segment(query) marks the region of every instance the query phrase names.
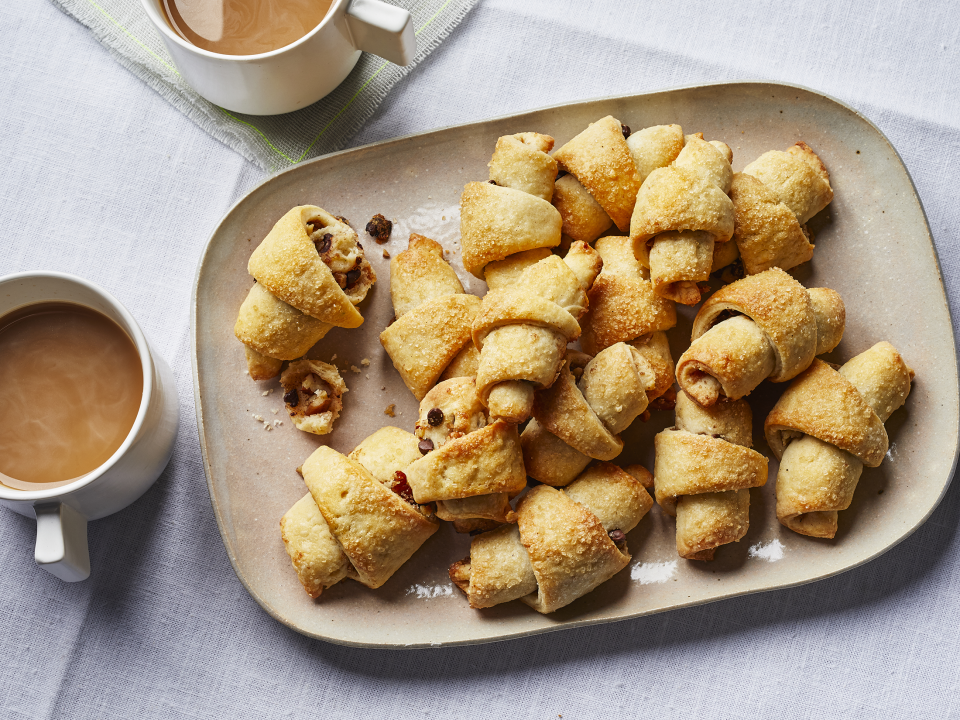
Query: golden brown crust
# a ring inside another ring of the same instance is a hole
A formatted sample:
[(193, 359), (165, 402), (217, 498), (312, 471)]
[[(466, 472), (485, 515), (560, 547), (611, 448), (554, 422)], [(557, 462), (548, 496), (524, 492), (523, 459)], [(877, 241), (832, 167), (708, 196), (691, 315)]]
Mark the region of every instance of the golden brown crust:
[(245, 345), (244, 348), (249, 377), (254, 380), (260, 381), (269, 379), (280, 374), (283, 361), (278, 359), (266, 356), (259, 353), (251, 347)]
[(500, 137), (489, 165), (490, 170), (489, 179), (501, 187), (507, 187), (525, 192), (550, 202), (552, 198), (554, 181), (557, 174), (557, 161), (547, 154), (553, 147), (554, 139), (549, 136), (531, 132)]
[(492, 261), (501, 260), (514, 253), (537, 248), (554, 247), (560, 243), (562, 220), (559, 213), (549, 202), (525, 192), (486, 183), (470, 182), (465, 187), (460, 200), (462, 261), (466, 270), (482, 280), (484, 267)]
[(755, 177), (767, 187), (777, 199), (792, 210), (800, 224), (805, 223), (829, 204), (834, 196), (829, 181), (829, 176), (823, 163), (810, 147), (801, 142), (789, 148), (786, 152), (776, 151), (768, 151), (746, 166), (742, 172)]
[(385, 486), (392, 489), (396, 483), (396, 472), (405, 470), (408, 466), (421, 457), (418, 447), (418, 438), (409, 432), (393, 426), (384, 426), (366, 438), (351, 451), (347, 457), (362, 465), (372, 476)]
[[(247, 270), (274, 296), (313, 317), (335, 326), (350, 328), (359, 326), (364, 320), (333, 275), (335, 271), (322, 259), (311, 237), (311, 228), (320, 228), (337, 242), (353, 246), (351, 260), (355, 260), (363, 270), (363, 251), (357, 247), (356, 232), (317, 206), (301, 206), (292, 209), (281, 218), (251, 255)], [(365, 286), (371, 284), (375, 278), (367, 262)]]
[(390, 261), (390, 290), (396, 318), (399, 318), (430, 300), (437, 297), (462, 293), (464, 289), (454, 270), (444, 259), (442, 246), (429, 238), (411, 233), (407, 250), (402, 251)]
[(472, 324), (481, 304), (480, 299), (473, 295), (453, 294), (433, 298), (397, 320), (380, 334), (380, 341), (406, 385), (418, 400), (437, 382), (444, 370), (458, 355), (471, 339)]
[(280, 361), (297, 359), (302, 356), (334, 326), (305, 314), (274, 296), (259, 283), (254, 283), (240, 308), (234, 330), (236, 337), (249, 348), (260, 354)]
[(538, 248), (513, 254), (503, 260), (495, 261), (487, 264), (484, 271), (485, 278), (489, 291), (508, 287), (514, 284), (528, 267), (552, 255), (551, 251), (546, 248)]
[(331, 533), (327, 524), (311, 495), (307, 493), (284, 514), (280, 521), (281, 535), (287, 553), (302, 585), (311, 598), (318, 598), (323, 590), (335, 584), (347, 576), (349, 560)]
[(589, 309), (580, 322), (583, 332), (581, 344), (585, 352), (595, 354), (618, 342), (627, 342), (656, 331), (666, 330), (676, 325), (676, 312), (673, 303), (657, 294), (649, 280), (644, 278), (641, 266), (634, 256), (630, 239), (623, 236), (609, 236), (597, 240), (596, 247), (603, 261), (603, 269), (588, 293)]
[(547, 430), (533, 416), (520, 436), (525, 469), (528, 475), (541, 483), (556, 487), (566, 486), (583, 471), (592, 459), (568, 444)]
[(623, 136), (623, 128), (620, 122), (610, 115), (595, 122), (555, 152), (554, 157), (562, 167), (574, 175), (603, 208), (620, 230), (625, 231), (630, 227), (630, 219), (641, 183), (629, 148)]
[(591, 243), (613, 225), (613, 221), (604, 209), (574, 175), (569, 173), (562, 176), (555, 181), (552, 203), (562, 217), (562, 234), (570, 239)]
[(516, 525), (507, 525), (474, 537), (472, 541), (469, 560), (454, 564), (450, 570), (451, 579), (467, 594), (471, 607), (477, 609), (489, 607), (520, 598), (537, 590), (537, 581), (529, 556), (520, 539), (520, 535)]
[(814, 360), (810, 367), (795, 380), (781, 397), (765, 421), (765, 434), (771, 450), (778, 459), (782, 456), (791, 432), (800, 432), (814, 437), (851, 453), (869, 467), (875, 467), (880, 464), (888, 448), (888, 439), (883, 423), (850, 381), (823, 361)]
[(430, 520), (371, 475), (362, 465), (325, 446), (320, 446), (302, 466), (304, 480), (332, 533), (355, 569), (359, 581), (371, 588), (379, 587), (438, 529), (438, 523)]
[(427, 454), (408, 468), (406, 474), (416, 502), (420, 503), (498, 493), (518, 493), (527, 483), (522, 461), (522, 453), (516, 426), (497, 420), (491, 424), (453, 440)]
[[(601, 462), (593, 464), (563, 491), (571, 499), (585, 507), (594, 514), (608, 533), (616, 529), (628, 534), (633, 529), (652, 507), (653, 501), (642, 482), (636, 475), (607, 462)], [(651, 475), (644, 467), (637, 465), (632, 468), (637, 475)]]
[(814, 247), (792, 210), (784, 204), (760, 181), (749, 174), (739, 173), (734, 176), (730, 196), (734, 206), (735, 216), (734, 240), (738, 248), (747, 274), (756, 274), (772, 267), (789, 269), (812, 259)]
[(456, 532), (464, 532), (462, 523), (472, 520), (485, 520), (499, 524), (516, 522), (516, 515), (509, 503), (509, 496), (505, 493), (496, 493), (465, 498), (443, 500), (437, 501), (437, 517), (444, 520), (462, 524)]
[(630, 555), (620, 552), (597, 517), (585, 507), (554, 488), (542, 485), (530, 490), (520, 501), (517, 512), (521, 540), (529, 556), (537, 582), (537, 593), (524, 596), (521, 600), (541, 613), (550, 613), (574, 601), (610, 578), (629, 563)]
[(685, 139), (680, 125), (666, 125), (652, 126), (632, 133), (626, 141), (631, 153), (638, 175), (641, 185), (653, 170), (667, 166), (674, 162), (684, 147)]

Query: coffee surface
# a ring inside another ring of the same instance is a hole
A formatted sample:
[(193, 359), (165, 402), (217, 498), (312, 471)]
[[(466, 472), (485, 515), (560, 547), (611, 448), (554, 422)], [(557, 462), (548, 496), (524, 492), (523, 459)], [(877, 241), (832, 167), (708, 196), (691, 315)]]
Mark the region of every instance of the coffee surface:
[(168, 22), (175, 32), (193, 45), (215, 53), (231, 55), (247, 55), (263, 53), (284, 47), (303, 37), (317, 26), (327, 14), (333, 0), (161, 0), (161, 6)]
[(115, 322), (97, 312), (75, 304), (58, 302), (32, 305), (0, 318), (0, 483), (19, 489), (37, 489), (81, 477), (102, 465), (122, 444), (136, 420), (143, 392), (143, 376), (140, 358), (132, 340)]

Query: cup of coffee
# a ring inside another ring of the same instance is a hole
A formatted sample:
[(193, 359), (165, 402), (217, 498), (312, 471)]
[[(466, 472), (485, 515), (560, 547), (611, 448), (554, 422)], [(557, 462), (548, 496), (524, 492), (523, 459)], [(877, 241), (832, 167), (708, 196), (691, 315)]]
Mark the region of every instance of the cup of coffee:
[(301, 109), (327, 95), (341, 83), (357, 63), (362, 51), (370, 52), (398, 65), (409, 65), (416, 53), (416, 40), (410, 12), (377, 0), (142, 0), (143, 7), (158, 31), (181, 76), (204, 98), (226, 109), (252, 115), (274, 115)]
[(171, 457), (178, 429), (178, 398), (172, 372), (160, 356), (153, 352), (135, 320), (117, 300), (94, 284), (72, 275), (36, 271), (0, 277), (0, 504), (37, 520), (36, 563), (64, 581), (81, 581), (90, 575), (86, 523), (120, 510), (139, 498), (158, 478)]

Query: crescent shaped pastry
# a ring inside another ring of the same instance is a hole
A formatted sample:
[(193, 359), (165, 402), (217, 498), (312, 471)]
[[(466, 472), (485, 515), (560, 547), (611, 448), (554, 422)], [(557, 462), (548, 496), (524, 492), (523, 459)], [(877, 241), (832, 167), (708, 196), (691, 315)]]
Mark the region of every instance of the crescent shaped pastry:
[(752, 448), (752, 413), (746, 400), (720, 403), (704, 409), (683, 392), (677, 396), (675, 427), (661, 432), (655, 438), (656, 457), (654, 475), (657, 501), (668, 515), (677, 517), (677, 550), (682, 558), (711, 561), (718, 546), (741, 540), (749, 528), (749, 488), (763, 486), (767, 481), (768, 460)]
[(347, 576), (373, 588), (379, 587), (437, 530), (438, 524), (425, 508), (414, 505), (404, 482), (396, 480), (409, 463), (412, 451), (416, 453), (417, 439), (411, 434), (394, 427), (386, 427), (369, 436), (347, 458), (326, 446), (319, 447), (303, 465), (301, 471), (310, 492), (298, 501), (281, 519), (281, 534), (288, 554), (300, 580), (309, 595), (316, 598), (326, 589)]
[(735, 176), (730, 194), (735, 210), (735, 239), (746, 273), (755, 274), (774, 266), (787, 270), (811, 259), (814, 249), (804, 222), (828, 205), (833, 196), (827, 171), (819, 157), (804, 143), (800, 142), (785, 152), (767, 152)]
[(557, 170), (557, 161), (548, 154), (554, 145), (554, 138), (534, 132), (525, 132), (499, 138), (489, 166), (489, 180), (498, 186), (516, 189), (551, 202)]
[(562, 220), (556, 209), (546, 200), (520, 190), (472, 181), (465, 186), (460, 200), (462, 257), (465, 269), (476, 277), (483, 279), (483, 271), (488, 263), (503, 259), (515, 253), (538, 248), (551, 248), (560, 244)]
[(914, 374), (891, 343), (881, 342), (847, 362), (838, 371), (818, 359), (790, 385), (766, 419), (765, 432), (769, 446), (780, 462), (777, 483), (777, 516), (781, 523), (798, 533), (816, 537), (833, 538), (837, 531), (838, 512), (849, 507), (863, 467), (877, 467), (882, 461), (889, 442), (883, 422), (903, 404), (909, 394)]
[(555, 180), (552, 203), (561, 215), (562, 221), (562, 236), (570, 240), (591, 243), (599, 237), (613, 225), (613, 221), (603, 208), (573, 174), (565, 173)]
[[(274, 296), (261, 283), (254, 283), (241, 306), (234, 331), (237, 338), (249, 348), (260, 354), (279, 361), (296, 359), (306, 354), (308, 350), (328, 333), (334, 326), (305, 314)], [(276, 365), (278, 373), (280, 363)]]
[(487, 293), (473, 324), (473, 341), (480, 353), (477, 375), (477, 388), (481, 400), (489, 410), (491, 417), (518, 423), (527, 420), (532, 412), (534, 391), (553, 385), (566, 354), (566, 344), (579, 337), (580, 329), (577, 320), (587, 308), (586, 292), (603, 265), (597, 253), (585, 243), (575, 243), (564, 260), (552, 255), (526, 268), (512, 285)]
[(625, 137), (629, 133), (620, 122), (610, 115), (591, 124), (587, 128), (556, 151), (554, 157), (561, 167), (574, 176), (610, 217), (620, 230), (625, 231), (630, 227), (630, 218), (641, 182)]
[(809, 366), (815, 356), (833, 350), (842, 338), (845, 321), (844, 305), (838, 293), (826, 288), (807, 289), (780, 268), (772, 268), (762, 273), (744, 278), (716, 291), (702, 306), (693, 323), (692, 343), (679, 359), (677, 366), (677, 381), (684, 390), (703, 406), (711, 406), (722, 397), (733, 400), (746, 396), (767, 377), (773, 382), (782, 382), (792, 379)]
[(725, 143), (704, 141), (701, 134), (687, 136), (682, 150), (671, 165), (652, 171), (640, 188), (630, 224), (630, 236), (634, 243), (634, 250), (641, 263), (650, 269), (650, 277), (656, 292), (679, 303), (691, 305), (700, 302), (700, 292), (697, 282), (708, 280), (713, 264), (715, 244), (730, 241), (734, 228), (734, 209), (728, 194), (732, 178), (731, 162), (733, 153)]
[(674, 162), (683, 149), (686, 141), (680, 124), (652, 126), (632, 133), (626, 138), (626, 143), (630, 151), (641, 185), (654, 170), (667, 166)]
[[(655, 384), (655, 372), (637, 349), (623, 342), (606, 349), (584, 364), (571, 362), (569, 355), (558, 379), (551, 388), (536, 393), (532, 420), (521, 437), (527, 474), (542, 483), (554, 486), (567, 485), (583, 471), (592, 459), (608, 461), (618, 456), (624, 447), (618, 435), (648, 408), (647, 391)], [(571, 367), (580, 375), (576, 382)]]
[(603, 261), (602, 270), (588, 292), (588, 310), (579, 323), (582, 329), (581, 346), (586, 353), (594, 355), (619, 342), (634, 343), (644, 353), (654, 335), (659, 336), (653, 344), (666, 349), (665, 362), (655, 362), (648, 356), (648, 360), (658, 369), (656, 386), (648, 394), (649, 399), (660, 397), (674, 382), (673, 362), (663, 332), (676, 325), (676, 311), (673, 302), (657, 294), (634, 253), (631, 240), (623, 236), (608, 236), (597, 240), (595, 247)]
[(613, 465), (601, 463), (588, 469), (563, 491), (543, 485), (533, 488), (518, 502), (518, 525), (506, 525), (473, 538), (469, 558), (452, 565), (449, 572), (451, 579), (464, 592), (473, 608), (484, 608), (519, 599), (541, 613), (550, 613), (576, 600), (613, 576), (629, 563), (625, 534), (635, 527), (652, 506), (652, 500), (637, 478)]
[(273, 295), (306, 314), (337, 327), (354, 328), (364, 321), (354, 306), (365, 296), (375, 277), (352, 228), (316, 206), (301, 206), (292, 209), (282, 217), (254, 251), (248, 263), (248, 272)]
[(406, 385), (419, 401), (435, 385), (447, 369), (455, 364), (450, 376), (461, 374), (475, 374), (478, 356), (472, 342), (472, 324), (481, 304), (480, 298), (465, 293), (454, 271), (443, 258), (442, 247), (432, 239), (413, 234), (410, 239), (409, 247), (391, 260), (391, 292), (397, 319), (380, 334), (380, 341)]
[(348, 391), (346, 386), (336, 367), (324, 362), (304, 358), (298, 361), (290, 363), (281, 375), (280, 382), (284, 392), (283, 398), (287, 410), (297, 429), (319, 435), (327, 434), (332, 431), (333, 425), (342, 410), (342, 395)]

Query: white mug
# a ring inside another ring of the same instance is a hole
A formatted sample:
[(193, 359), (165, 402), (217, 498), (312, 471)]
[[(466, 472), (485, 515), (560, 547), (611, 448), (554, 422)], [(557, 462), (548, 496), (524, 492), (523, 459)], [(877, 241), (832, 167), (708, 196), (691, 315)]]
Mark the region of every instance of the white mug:
[(398, 65), (409, 65), (416, 53), (416, 41), (411, 14), (405, 10), (377, 0), (334, 0), (327, 14), (317, 27), (294, 43), (270, 52), (253, 55), (224, 55), (202, 49), (188, 42), (173, 30), (165, 19), (158, 0), (142, 0), (143, 7), (156, 28), (183, 79), (207, 100), (229, 110), (252, 115), (275, 115), (304, 108), (330, 93), (344, 80), (359, 60), (361, 51), (370, 52)]
[(86, 521), (98, 519), (118, 511), (135, 501), (156, 481), (172, 455), (178, 427), (178, 397), (172, 372), (162, 358), (152, 350), (137, 323), (126, 309), (106, 291), (87, 281), (71, 275), (51, 272), (28, 272), (0, 277), (0, 317), (25, 306), (52, 301), (76, 303), (99, 312), (117, 323), (133, 341), (142, 364), (143, 391), (136, 419), (124, 442), (106, 462), (95, 470), (71, 482), (46, 489), (20, 490), (0, 484), (0, 503), (23, 515), (37, 518), (36, 563), (65, 582), (85, 580), (90, 574)]

